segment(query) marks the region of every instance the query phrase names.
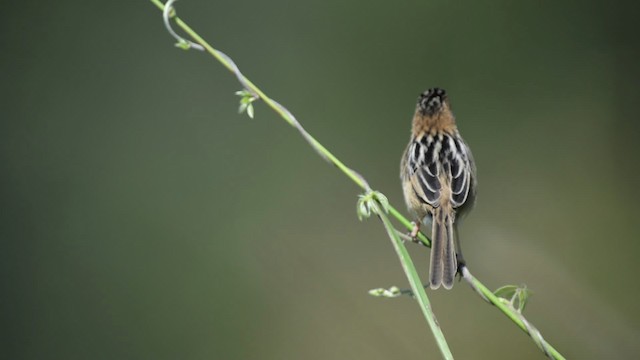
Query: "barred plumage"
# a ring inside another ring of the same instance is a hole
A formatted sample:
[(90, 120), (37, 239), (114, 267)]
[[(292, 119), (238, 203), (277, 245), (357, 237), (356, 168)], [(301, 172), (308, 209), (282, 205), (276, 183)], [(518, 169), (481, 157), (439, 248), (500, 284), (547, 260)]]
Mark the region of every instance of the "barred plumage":
[(409, 209), (419, 222), (431, 226), (431, 237), (432, 243), (430, 267), (430, 286), (435, 289), (442, 285), (449, 290), (452, 286), (458, 266), (456, 256), (462, 261), (458, 239), (453, 238), (458, 235), (454, 228), (459, 224), (460, 216), (471, 208), (475, 200), (476, 170), (470, 150), (458, 132), (445, 90), (434, 88), (424, 92), (419, 98), (413, 122), (411, 139), (402, 158), (401, 171), (404, 195)]

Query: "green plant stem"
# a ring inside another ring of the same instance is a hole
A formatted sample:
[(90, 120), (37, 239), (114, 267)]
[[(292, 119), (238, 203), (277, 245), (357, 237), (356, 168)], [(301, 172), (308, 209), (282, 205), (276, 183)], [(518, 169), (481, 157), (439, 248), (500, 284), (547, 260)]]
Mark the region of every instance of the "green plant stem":
[(470, 274), (466, 268), (463, 273), (465, 279), (476, 292), (488, 302), (498, 308), (522, 330), (530, 336), (531, 336), (538, 347), (549, 357), (553, 359), (565, 360), (565, 357), (561, 354), (541, 336), (539, 332), (529, 324), (529, 327), (525, 322), (527, 321), (522, 314), (506, 303), (502, 299), (498, 297), (490, 290), (478, 280)]
[[(196, 42), (201, 45), (224, 66), (238, 77), (239, 81), (249, 90), (258, 96), (287, 122), (299, 130), (312, 147), (326, 160), (338, 168), (357, 185), (366, 191), (370, 191), (371, 189), (365, 179), (356, 172), (348, 167), (331, 153), (320, 143), (303, 129), (293, 115), (278, 103), (269, 97), (249, 80), (241, 74), (230, 58), (212, 47), (192, 29), (178, 17), (174, 17), (175, 23)], [(523, 316), (515, 310), (506, 305), (475, 277), (466, 280), (476, 292), (484, 299), (496, 307), (501, 311), (528, 335), (533, 336), (523, 321)], [(560, 353), (543, 339), (534, 339), (535, 342), (546, 349), (545, 353), (553, 359), (565, 359)], [(410, 259), (403, 245), (400, 246), (404, 250), (404, 254), (396, 248), (404, 268), (409, 265), (414, 270), (415, 276), (410, 271), (406, 273), (410, 283), (418, 278), (412, 263), (407, 263), (405, 259)], [(406, 229), (411, 230), (414, 225), (393, 207), (388, 206), (389, 213), (403, 225)], [(421, 295), (416, 297), (426, 317), (426, 312), (431, 312), (426, 294), (424, 299), (420, 300)], [(419, 233), (418, 238), (424, 244), (430, 247), (430, 241), (423, 233)], [(165, 5), (159, 0), (149, 0), (162, 11)], [(413, 289), (414, 294), (424, 293), (424, 289), (420, 285), (421, 291)], [(390, 224), (382, 220), (388, 232)], [(434, 335), (439, 345), (438, 337), (434, 330)], [(442, 354), (446, 352), (441, 348)], [(394, 248), (396, 243), (394, 239)]]
[(444, 359), (453, 359), (453, 356), (440, 327), (431, 308), (430, 302), (418, 274), (407, 250), (391, 222), (378, 203), (376, 203), (376, 212), (381, 220), (394, 247), (397, 253), (406, 275), (415, 298), (419, 304), (424, 316), (427, 321), (436, 340), (438, 346), (442, 354)]

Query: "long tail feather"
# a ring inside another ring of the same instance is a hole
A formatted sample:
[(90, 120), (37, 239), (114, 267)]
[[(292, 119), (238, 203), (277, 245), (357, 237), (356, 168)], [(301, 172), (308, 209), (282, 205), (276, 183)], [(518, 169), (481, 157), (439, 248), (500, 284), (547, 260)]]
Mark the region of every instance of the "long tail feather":
[(451, 289), (453, 286), (457, 269), (456, 256), (455, 251), (454, 238), (453, 223), (451, 215), (447, 214), (445, 217), (445, 227), (447, 236), (444, 247), (443, 254), (444, 252), (443, 261), (443, 278), (442, 283), (445, 289)]
[(446, 235), (443, 220), (443, 214), (440, 208), (437, 208), (433, 215), (432, 234), (431, 238), (432, 242), (430, 260), (430, 286), (433, 290), (439, 288), (442, 282), (443, 276), (443, 257), (444, 243), (446, 240)]
[(447, 289), (451, 289), (453, 285), (455, 278), (457, 264), (456, 264), (454, 240), (453, 225), (452, 218), (449, 212), (441, 207), (437, 207), (434, 213), (432, 229), (432, 244), (430, 262), (430, 287), (435, 290), (442, 285)]

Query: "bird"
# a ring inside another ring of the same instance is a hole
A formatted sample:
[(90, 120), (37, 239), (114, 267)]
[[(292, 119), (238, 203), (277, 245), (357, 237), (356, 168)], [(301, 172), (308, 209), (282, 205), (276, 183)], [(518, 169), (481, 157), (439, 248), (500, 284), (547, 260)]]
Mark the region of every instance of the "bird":
[(456, 274), (465, 264), (460, 248), (457, 227), (463, 215), (467, 214), (475, 204), (477, 179), (475, 163), (470, 149), (461, 136), (456, 123), (446, 91), (440, 88), (431, 88), (420, 94), (412, 121), (411, 136), (401, 160), (400, 176), (405, 200), (409, 212), (416, 219), (411, 236), (417, 235), (421, 223), (431, 228), (431, 245), (429, 283), (430, 289), (436, 289), (442, 286), (447, 289), (452, 289)]

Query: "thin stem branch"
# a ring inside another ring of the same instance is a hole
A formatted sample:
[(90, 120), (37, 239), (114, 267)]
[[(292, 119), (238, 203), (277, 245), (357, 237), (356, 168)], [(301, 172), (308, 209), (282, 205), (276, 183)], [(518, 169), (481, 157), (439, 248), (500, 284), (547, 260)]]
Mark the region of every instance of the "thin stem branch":
[(444, 359), (453, 359), (453, 356), (434, 314), (424, 288), (410, 256), (402, 240), (398, 235), (397, 231), (384, 211), (381, 207), (379, 203), (375, 202), (375, 212), (381, 220), (399, 258), (404, 270), (415, 298), (419, 304), (424, 316), (428, 323), (439, 347)]
[(520, 328), (531, 337), (536, 344), (547, 357), (554, 359), (565, 360), (564, 356), (562, 355), (542, 337), (541, 333), (518, 311), (512, 306), (501, 298), (497, 296), (470, 273), (470, 272), (466, 266), (462, 268), (463, 278), (480, 297), (489, 303), (495, 306), (499, 309)]
[[(358, 186), (367, 192), (371, 191), (369, 184), (360, 174), (347, 166), (307, 132), (300, 124), (291, 112), (274, 100), (269, 97), (242, 74), (237, 66), (229, 56), (211, 46), (184, 22), (180, 18), (174, 16), (175, 23), (192, 38), (196, 44), (201, 46), (224, 66), (235, 75), (244, 88), (262, 100), (292, 126), (297, 129), (314, 150), (324, 159), (339, 169)], [(411, 260), (388, 217), (382, 211), (378, 213), (394, 245), (417, 300), (433, 332), (442, 353), (447, 359), (448, 346), (443, 345), (444, 335), (440, 339), (441, 331), (430, 308), (429, 302)], [(542, 338), (539, 331), (528, 322), (521, 313), (506, 304), (490, 290), (471, 274), (465, 266), (463, 277), (466, 281), (479, 296), (500, 310), (520, 328), (527, 333), (548, 357), (555, 359), (565, 359), (557, 350)], [(408, 230), (412, 229), (412, 223), (393, 207), (389, 205), (385, 209)], [(423, 233), (419, 233), (418, 238), (423, 244), (430, 246), (430, 241)], [(165, 7), (160, 0), (149, 0), (160, 9), (164, 11)]]

